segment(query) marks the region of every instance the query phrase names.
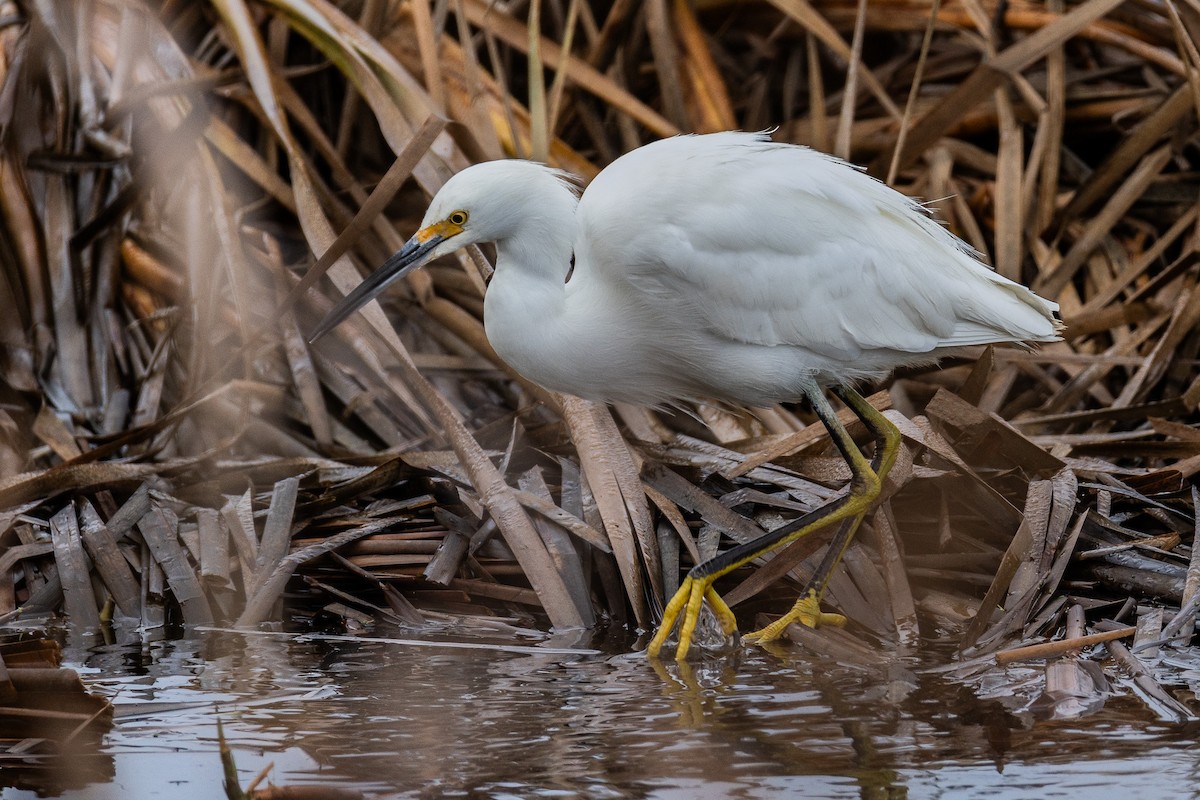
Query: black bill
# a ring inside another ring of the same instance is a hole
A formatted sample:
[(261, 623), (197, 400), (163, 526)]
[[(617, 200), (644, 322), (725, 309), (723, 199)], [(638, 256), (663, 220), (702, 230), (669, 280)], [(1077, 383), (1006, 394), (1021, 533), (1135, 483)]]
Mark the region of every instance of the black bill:
[(344, 297), (309, 335), (308, 342), (315, 342), (384, 290), (389, 285), (402, 277), (410, 271), (423, 265), (428, 259), (434, 248), (443, 241), (443, 236), (435, 235), (419, 242), (417, 235), (411, 238), (380, 267), (368, 276), (349, 294)]

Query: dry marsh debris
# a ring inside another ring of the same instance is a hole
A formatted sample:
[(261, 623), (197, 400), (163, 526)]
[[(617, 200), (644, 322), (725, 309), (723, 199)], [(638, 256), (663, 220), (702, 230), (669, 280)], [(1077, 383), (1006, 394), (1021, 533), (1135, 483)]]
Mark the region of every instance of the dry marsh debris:
[[(936, 370), (901, 374), (871, 397), (905, 432), (905, 453), (883, 502), (831, 587), (830, 600), (873, 638), (908, 648), (921, 630), (982, 653), (1058, 635), (1069, 606), (1083, 604), (1090, 626), (1147, 602), (1186, 612), (1175, 636), (1191, 634), (1197, 583), (1193, 478), (1200, 465), (1197, 249), (1197, 12), (1171, 3), (792, 2), (294, 2), (101, 0), (95, 3), (0, 3), (1, 212), (0, 335), (0, 616), (56, 609), (89, 629), (116, 615), (147, 623), (275, 620), (286, 587), (303, 585), (341, 620), (420, 622), (437, 616), (537, 615), (555, 627), (589, 626), (604, 618), (648, 629), (687, 566), (828, 499), (847, 477), (802, 409), (693, 409), (685, 415), (596, 406), (531, 386), (497, 360), (482, 332), (482, 294), (491, 265), (478, 249), (416, 275), (313, 348), (303, 335), (338, 296), (397, 248), (443, 180), (472, 161), (516, 155), (550, 160), (588, 179), (620, 152), (675, 132), (778, 127), (775, 136), (839, 153), (929, 204), (1003, 273), (1062, 304), (1066, 340), (1034, 351), (989, 349)], [(820, 553), (821, 541), (804, 541), (729, 579), (727, 596), (778, 613)]]
[(0, 636), (0, 722), (3, 726), (0, 736), (0, 764), (16, 783), (40, 784), (48, 764), (85, 742), (92, 744), (108, 731), (112, 724), (113, 707), (106, 699), (89, 694), (76, 671), (59, 667), (63, 657), (57, 643), (43, 637), (17, 634)]

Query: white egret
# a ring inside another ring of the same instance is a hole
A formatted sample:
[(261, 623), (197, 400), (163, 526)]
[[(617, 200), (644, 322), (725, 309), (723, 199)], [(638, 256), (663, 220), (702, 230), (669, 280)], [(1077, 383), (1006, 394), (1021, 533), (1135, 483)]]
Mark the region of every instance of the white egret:
[[(472, 243), (495, 242), (498, 261), (483, 304), (486, 333), (496, 352), (521, 375), (547, 388), (594, 400), (659, 405), (681, 400), (713, 400), (758, 406), (807, 398), (852, 470), (849, 491), (800, 519), (694, 567), (668, 605), (648, 652), (656, 657), (681, 614), (676, 658), (686, 656), (703, 602), (707, 598), (727, 636), (736, 632), (735, 616), (712, 588), (715, 579), (769, 551), (835, 522), (841, 525), (817, 574), (789, 615), (751, 637), (774, 639), (791, 622), (840, 622), (840, 615), (820, 613), (819, 601), (830, 574), (875, 498), (899, 448), (900, 432), (851, 386), (858, 380), (881, 378), (898, 366), (930, 363), (959, 347), (999, 342), (1046, 342), (1058, 339), (1057, 306), (983, 265), (969, 247), (933, 220), (922, 206), (838, 159), (799, 146), (775, 143), (765, 134), (730, 132), (667, 138), (623, 155), (599, 174), (579, 199), (564, 172), (516, 159), (477, 164), (452, 177), (433, 198), (419, 232), (330, 312), (311, 337), (325, 333), (408, 271)], [(868, 462), (839, 421), (821, 387), (829, 387), (860, 418), (876, 442)]]

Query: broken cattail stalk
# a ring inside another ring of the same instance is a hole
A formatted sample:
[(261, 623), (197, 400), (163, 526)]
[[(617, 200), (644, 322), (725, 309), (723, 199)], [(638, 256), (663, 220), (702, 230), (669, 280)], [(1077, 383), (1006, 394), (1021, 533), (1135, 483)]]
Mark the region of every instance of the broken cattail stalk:
[(1077, 651), (1085, 647), (1135, 635), (1137, 631), (1137, 627), (1127, 627), (1114, 630), (1067, 639), (1004, 650), (995, 655), (996, 664), (1003, 665), (1019, 661), (1043, 658), (1051, 658)]

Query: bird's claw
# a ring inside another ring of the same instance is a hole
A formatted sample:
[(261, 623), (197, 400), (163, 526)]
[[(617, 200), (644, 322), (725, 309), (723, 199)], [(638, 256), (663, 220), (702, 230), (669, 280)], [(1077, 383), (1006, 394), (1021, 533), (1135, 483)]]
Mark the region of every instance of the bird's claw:
[(665, 608), (660, 626), (646, 651), (650, 658), (659, 658), (661, 650), (681, 614), (675, 659), (682, 662), (687, 656), (705, 599), (717, 619), (723, 633), (727, 638), (737, 633), (736, 617), (712, 587), (713, 577), (695, 577), (688, 575)]
[(746, 641), (761, 644), (779, 639), (791, 624), (796, 623), (812, 628), (830, 625), (843, 628), (847, 621), (845, 615), (821, 611), (819, 596), (815, 590), (810, 590), (799, 599), (788, 613), (769, 625), (759, 630), (745, 634), (742, 638)]

